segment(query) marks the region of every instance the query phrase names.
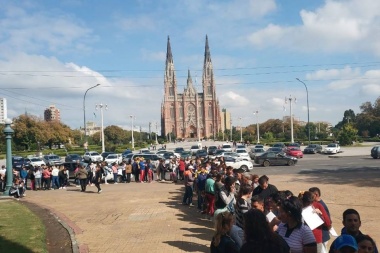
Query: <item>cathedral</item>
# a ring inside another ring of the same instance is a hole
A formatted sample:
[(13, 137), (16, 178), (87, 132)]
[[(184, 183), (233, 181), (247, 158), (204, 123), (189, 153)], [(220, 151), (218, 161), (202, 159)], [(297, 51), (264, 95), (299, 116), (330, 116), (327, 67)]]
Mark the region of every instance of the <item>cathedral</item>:
[(182, 93), (177, 93), (177, 82), (170, 42), (170, 38), (168, 36), (167, 45), (166, 62), (164, 80), (164, 96), (161, 108), (161, 126), (162, 136), (169, 136), (179, 139), (195, 139), (214, 138), (221, 130), (221, 118), (219, 104), (216, 94), (216, 86), (214, 77), (210, 51), (208, 42), (208, 38), (206, 35), (202, 81), (202, 92), (198, 92), (194, 86), (190, 71), (188, 70), (187, 84)]

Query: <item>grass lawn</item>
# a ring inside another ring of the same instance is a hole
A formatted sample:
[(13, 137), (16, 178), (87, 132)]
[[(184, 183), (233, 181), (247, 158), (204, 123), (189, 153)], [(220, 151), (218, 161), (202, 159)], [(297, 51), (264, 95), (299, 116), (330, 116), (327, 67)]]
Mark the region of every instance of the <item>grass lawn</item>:
[(0, 217), (0, 252), (15, 253), (28, 253), (35, 252), (42, 253), (47, 252), (45, 236), (45, 229), (41, 220), (32, 212), (26, 207), (20, 203), (12, 200), (0, 200), (0, 208), (1, 212)]

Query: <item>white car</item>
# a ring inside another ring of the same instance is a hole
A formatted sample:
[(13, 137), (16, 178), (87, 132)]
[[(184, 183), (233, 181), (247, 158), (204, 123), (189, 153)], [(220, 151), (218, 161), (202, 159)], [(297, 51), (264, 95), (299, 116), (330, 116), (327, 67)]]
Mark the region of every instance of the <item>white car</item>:
[(83, 159), (86, 162), (97, 162), (97, 161), (101, 162), (103, 159), (102, 157), (98, 152), (94, 151), (89, 151), (84, 154)]
[(235, 151), (239, 156), (240, 157), (244, 160), (246, 159), (249, 160), (250, 158), (249, 154), (245, 148), (237, 148)]
[(31, 157), (33, 158), (29, 158), (30, 163), (33, 167), (38, 166), (46, 165), (46, 164), (41, 158), (37, 157)]
[(215, 156), (218, 157), (222, 157), (220, 156), (227, 157), (232, 157), (238, 160), (244, 160), (248, 161), (249, 159), (249, 157), (243, 157), (238, 154), (239, 153), (233, 152), (227, 152), (229, 151), (225, 152), (227, 151), (221, 153)]
[(195, 155), (197, 151), (201, 149), (199, 145), (192, 145), (190, 149), (190, 152), (193, 154), (191, 155)]
[(329, 143), (325, 149), (324, 148), (324, 153), (327, 154), (336, 154), (340, 152), (340, 145), (336, 143), (330, 143), (330, 145)]
[(108, 163), (106, 164), (110, 164), (115, 163), (120, 164), (122, 161), (122, 155), (120, 154), (109, 154), (105, 159), (104, 161)]
[(253, 165), (252, 162), (244, 160), (239, 160), (232, 157), (225, 157), (225, 162), (226, 166), (231, 166), (235, 169), (239, 169), (240, 168), (247, 172), (253, 169)]
[(222, 149), (229, 152), (232, 152), (232, 148), (231, 144), (227, 143), (225, 143), (222, 145)]

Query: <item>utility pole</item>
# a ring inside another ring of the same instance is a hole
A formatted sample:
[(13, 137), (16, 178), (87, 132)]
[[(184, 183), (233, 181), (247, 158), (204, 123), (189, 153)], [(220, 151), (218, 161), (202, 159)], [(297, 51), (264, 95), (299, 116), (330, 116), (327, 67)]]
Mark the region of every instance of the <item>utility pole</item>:
[(134, 150), (134, 138), (133, 134), (134, 130), (134, 122), (135, 116), (131, 115), (130, 116), (132, 125), (131, 123), (131, 136), (132, 134), (131, 138), (132, 146), (132, 150)]
[(253, 114), (256, 115), (256, 119), (257, 123), (256, 121), (257, 127), (257, 143), (259, 144), (260, 143), (259, 126), (258, 116), (259, 112), (257, 109)]
[(104, 126), (103, 122), (104, 124), (103, 117), (103, 107), (106, 111), (108, 109), (107, 104), (103, 105), (102, 103), (98, 104), (100, 105), (96, 104), (95, 108), (97, 111), (99, 107), (101, 114), (101, 136), (102, 148), (102, 152), (105, 152), (104, 135)]
[(239, 119), (240, 125), (240, 142), (243, 143), (242, 134), (242, 117), (237, 118)]
[(289, 98), (285, 98), (285, 102), (286, 104), (288, 99), (289, 100), (290, 108), (290, 114), (291, 130), (291, 143), (294, 143), (293, 127), (293, 122), (292, 107), (292, 103), (293, 99), (295, 104), (296, 101), (296, 98), (292, 98), (290, 94), (290, 97)]

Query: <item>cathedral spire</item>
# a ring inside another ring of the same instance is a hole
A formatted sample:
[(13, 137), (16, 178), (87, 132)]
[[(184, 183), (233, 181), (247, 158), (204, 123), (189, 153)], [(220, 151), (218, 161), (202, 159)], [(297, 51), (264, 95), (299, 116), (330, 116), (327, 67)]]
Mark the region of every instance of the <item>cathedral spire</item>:
[(204, 59), (204, 64), (208, 63), (206, 62), (211, 62), (211, 57), (208, 41), (208, 36), (206, 35), (205, 51), (204, 56), (205, 56)]
[(173, 58), (171, 49), (170, 40), (169, 36), (168, 35), (167, 44), (167, 51), (166, 58), (166, 62), (173, 62)]
[(192, 79), (189, 68), (188, 71), (187, 85), (188, 89), (191, 85), (192, 87)]

